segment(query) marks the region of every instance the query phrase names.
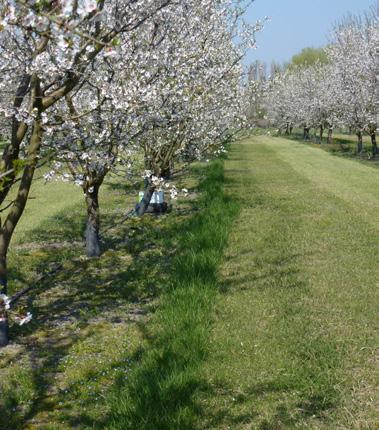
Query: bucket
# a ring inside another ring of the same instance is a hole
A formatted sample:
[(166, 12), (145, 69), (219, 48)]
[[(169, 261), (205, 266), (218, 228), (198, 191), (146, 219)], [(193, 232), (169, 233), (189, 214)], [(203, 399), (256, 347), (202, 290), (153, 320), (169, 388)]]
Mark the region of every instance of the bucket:
[(150, 203), (151, 204), (162, 204), (164, 201), (164, 192), (162, 191), (154, 191), (154, 192), (151, 198)]

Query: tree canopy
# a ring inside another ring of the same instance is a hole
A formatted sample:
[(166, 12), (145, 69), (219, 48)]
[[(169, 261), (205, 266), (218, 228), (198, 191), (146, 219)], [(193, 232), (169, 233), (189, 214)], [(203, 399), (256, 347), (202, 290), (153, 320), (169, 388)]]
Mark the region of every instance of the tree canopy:
[(297, 54), (292, 57), (290, 66), (309, 66), (313, 65), (318, 62), (323, 63), (327, 63), (328, 61), (327, 55), (324, 48), (320, 48), (306, 47), (301, 52)]

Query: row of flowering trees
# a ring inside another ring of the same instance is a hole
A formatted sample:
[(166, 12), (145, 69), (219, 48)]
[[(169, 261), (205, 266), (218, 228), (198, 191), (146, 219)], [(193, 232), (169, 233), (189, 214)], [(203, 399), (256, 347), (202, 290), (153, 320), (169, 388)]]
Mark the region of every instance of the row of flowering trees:
[(376, 88), (378, 84), (376, 77), (376, 47), (379, 43), (376, 23), (374, 17), (366, 17), (365, 21), (356, 17), (334, 28), (331, 42), (325, 49), (327, 57), (326, 63), (317, 62), (309, 66), (297, 66), (289, 68), (283, 73), (279, 73), (273, 76), (267, 88), (266, 103), (267, 114), (272, 123), (280, 130), (290, 133), (293, 127), (303, 127), (305, 138), (309, 138), (309, 133), (311, 128), (319, 129), (321, 140), (326, 129), (329, 143), (332, 138), (333, 129), (337, 127), (344, 127), (355, 131), (358, 138), (357, 152), (361, 152), (363, 148), (362, 137), (365, 132), (371, 136), (373, 157), (377, 154), (376, 133), (377, 124), (376, 109)]
[[(0, 169), (0, 346), (8, 344), (8, 312), (13, 302), (7, 295), (7, 254), (14, 231), (23, 214), (36, 169), (48, 162), (50, 170), (45, 174), (46, 179), (57, 178), (75, 183), (83, 189), (87, 213), (86, 248), (88, 256), (100, 256), (99, 230), (100, 226), (99, 190), (107, 173), (116, 167), (124, 170), (125, 178), (136, 169), (142, 153), (145, 164), (139, 173), (145, 178), (146, 188), (144, 197), (136, 209), (136, 214), (143, 214), (156, 187), (161, 185), (169, 174), (174, 160), (194, 161), (220, 150), (224, 144), (243, 123), (244, 101), (242, 97), (241, 61), (246, 51), (254, 42), (254, 33), (261, 27), (260, 23), (250, 26), (243, 22), (243, 13), (252, 1), (232, 0), (3, 0), (0, 5), (0, 135), (5, 144)], [(29, 314), (19, 317), (23, 323), (31, 318)]]

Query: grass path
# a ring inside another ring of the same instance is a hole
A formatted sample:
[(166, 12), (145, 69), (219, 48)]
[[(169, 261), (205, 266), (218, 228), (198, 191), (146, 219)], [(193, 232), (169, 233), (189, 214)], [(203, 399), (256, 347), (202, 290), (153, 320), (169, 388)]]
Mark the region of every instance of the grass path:
[[(12, 290), (26, 286), (34, 276), (60, 261), (64, 269), (32, 291), (26, 302), (36, 318), (25, 328), (12, 327), (12, 344), (0, 354), (0, 429), (29, 430), (110, 429), (130, 430), (322, 429), (369, 430), (378, 428), (377, 400), (375, 396), (377, 331), (378, 279), (378, 169), (288, 140), (261, 136), (234, 145), (228, 160), (197, 166), (181, 185), (191, 189), (194, 199), (177, 203), (170, 214), (118, 223), (126, 207), (132, 207), (138, 190), (111, 181), (101, 197), (104, 255), (98, 260), (83, 259), (84, 208), (80, 191), (65, 184), (35, 184), (28, 211), (15, 237), (10, 258)], [(44, 218), (36, 217), (31, 209), (36, 205), (47, 204)]]
[(216, 429), (378, 429), (377, 400), (374, 383), (378, 376), (374, 353), (377, 342), (378, 274), (378, 227), (377, 216), (379, 203), (378, 170), (356, 162), (339, 158), (303, 145), (277, 138), (257, 137), (234, 146), (226, 166), (229, 193), (239, 199), (242, 209), (232, 231), (221, 273), (221, 288), (223, 292), (218, 298), (212, 335), (211, 352), (204, 368), (204, 378), (210, 382), (210, 387), (202, 393), (201, 402), (206, 411), (199, 423), (199, 428)]
[(217, 294), (217, 281), (218, 269), (233, 221), (238, 213), (238, 204), (224, 194), (223, 188), (224, 180), (222, 161), (216, 161), (207, 168), (199, 187), (201, 198), (197, 202), (199, 211), (175, 229), (172, 238), (180, 239), (176, 246), (175, 255), (171, 260), (165, 290), (161, 297), (159, 307), (152, 321), (145, 329), (146, 344), (133, 359), (136, 363), (127, 382), (119, 381), (108, 400), (112, 412), (101, 427), (111, 430), (196, 429), (198, 422), (198, 417), (202, 415), (201, 408), (197, 401), (198, 396), (202, 389), (206, 387), (206, 382), (202, 377), (201, 368), (208, 351), (210, 326), (212, 322), (212, 312)]

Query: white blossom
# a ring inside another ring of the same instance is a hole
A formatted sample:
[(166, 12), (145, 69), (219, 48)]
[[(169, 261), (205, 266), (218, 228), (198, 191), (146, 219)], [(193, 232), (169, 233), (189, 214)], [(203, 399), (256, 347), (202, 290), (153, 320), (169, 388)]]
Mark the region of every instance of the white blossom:
[(5, 310), (9, 310), (10, 308), (10, 299), (7, 295), (3, 294), (0, 294), (0, 305), (2, 305)]
[(21, 326), (28, 323), (32, 320), (32, 314), (29, 312), (27, 312), (27, 314), (23, 316), (14, 316), (15, 323), (16, 322)]

